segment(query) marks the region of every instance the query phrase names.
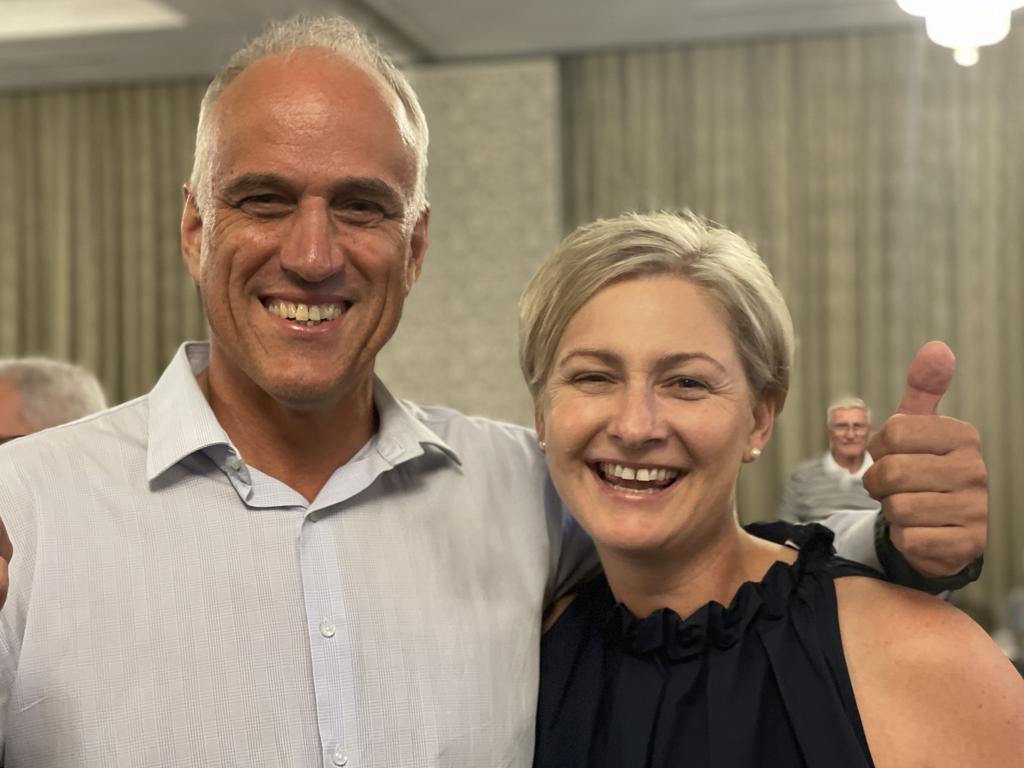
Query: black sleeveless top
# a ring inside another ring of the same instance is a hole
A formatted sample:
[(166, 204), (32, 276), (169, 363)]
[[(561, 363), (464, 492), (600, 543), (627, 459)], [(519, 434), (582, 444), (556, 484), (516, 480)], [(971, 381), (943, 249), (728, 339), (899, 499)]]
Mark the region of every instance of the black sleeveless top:
[(760, 523), (746, 527), (751, 534), (800, 548), (797, 562), (772, 564), (761, 582), (743, 584), (728, 608), (711, 601), (685, 620), (668, 608), (639, 621), (615, 600), (603, 575), (586, 585), (542, 640), (535, 768), (693, 768), (706, 766), (718, 768), (873, 768), (844, 657), (839, 630), (834, 578), (849, 575), (881, 576), (865, 566), (835, 557), (831, 530), (815, 524)]

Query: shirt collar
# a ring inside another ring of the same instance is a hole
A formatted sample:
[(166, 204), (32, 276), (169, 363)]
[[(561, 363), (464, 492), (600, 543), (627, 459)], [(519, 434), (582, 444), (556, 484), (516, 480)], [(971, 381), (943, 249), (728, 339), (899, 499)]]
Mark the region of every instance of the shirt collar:
[(824, 464), (826, 471), (832, 474), (851, 479), (855, 478), (860, 479), (873, 464), (873, 460), (869, 453), (865, 451), (862, 463), (858, 470), (854, 473), (850, 473), (836, 462), (830, 451), (826, 451), (824, 458)]
[(215, 445), (231, 446), (231, 442), (216, 418), (198, 384), (196, 376), (208, 367), (209, 349), (207, 342), (186, 342), (180, 347), (169, 365), (155, 385), (149, 396), (149, 441), (147, 453), (147, 479), (151, 481), (189, 455)]
[[(179, 349), (151, 392), (149, 398), (149, 440), (147, 456), (147, 479), (151, 481), (188, 456), (217, 445), (233, 448), (232, 442), (217, 420), (195, 378), (209, 365), (209, 342), (186, 342)], [(433, 446), (461, 465), (461, 460), (455, 451), (423, 422), (423, 413), (414, 405), (398, 400), (376, 376), (374, 382), (374, 399), (379, 418), (379, 429), (363, 450), (374, 450), (393, 466), (422, 454), (425, 446)]]
[(374, 399), (379, 419), (379, 428), (377, 434), (370, 440), (370, 446), (393, 465), (423, 453), (424, 447), (431, 446), (440, 450), (456, 463), (461, 465), (461, 459), (451, 447), (424, 423), (425, 415), (419, 407), (411, 403), (397, 399), (387, 388), (380, 379), (375, 377), (374, 384)]

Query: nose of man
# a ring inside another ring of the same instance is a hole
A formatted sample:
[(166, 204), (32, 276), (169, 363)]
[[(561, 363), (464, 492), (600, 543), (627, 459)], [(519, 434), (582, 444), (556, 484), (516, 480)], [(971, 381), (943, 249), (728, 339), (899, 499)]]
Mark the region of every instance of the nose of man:
[(310, 283), (318, 283), (342, 271), (345, 266), (344, 250), (329, 211), (324, 204), (306, 200), (295, 212), (291, 218), (289, 229), (280, 247), (280, 261), (283, 269)]

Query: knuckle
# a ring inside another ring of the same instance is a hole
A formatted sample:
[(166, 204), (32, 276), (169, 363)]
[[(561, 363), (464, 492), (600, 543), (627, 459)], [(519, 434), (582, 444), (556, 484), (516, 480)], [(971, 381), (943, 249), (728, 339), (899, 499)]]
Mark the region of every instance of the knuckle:
[(886, 423), (886, 444), (890, 449), (906, 442), (910, 436), (911, 430), (911, 422), (904, 414), (898, 414), (891, 417)]
[(980, 453), (982, 444), (980, 433), (974, 425), (968, 422), (958, 422), (961, 426), (961, 430), (960, 441), (963, 447)]
[(911, 543), (914, 537), (908, 534), (908, 530), (904, 527), (894, 523), (890, 528), (890, 538), (894, 547), (906, 556), (910, 553)]
[(892, 523), (898, 524), (910, 517), (914, 507), (913, 499), (907, 494), (892, 494), (886, 498), (882, 505), (885, 516)]
[(987, 467), (981, 459), (973, 463), (968, 470), (968, 480), (971, 485), (984, 488), (988, 488), (989, 477)]

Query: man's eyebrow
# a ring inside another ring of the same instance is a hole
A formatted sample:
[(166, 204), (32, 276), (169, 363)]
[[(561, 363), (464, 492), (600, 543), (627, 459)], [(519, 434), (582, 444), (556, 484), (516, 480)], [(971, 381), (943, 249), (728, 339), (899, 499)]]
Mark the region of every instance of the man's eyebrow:
[(381, 198), (385, 197), (390, 198), (397, 202), (401, 201), (403, 197), (399, 190), (381, 179), (372, 177), (347, 177), (334, 185), (334, 195), (358, 193)]
[(230, 180), (222, 189), (222, 194), (226, 196), (231, 197), (259, 189), (266, 189), (270, 188), (277, 189), (287, 188), (288, 184), (283, 177), (275, 174), (261, 173), (246, 173)]
[[(353, 176), (340, 178), (331, 187), (331, 198), (358, 194), (389, 201), (397, 205), (403, 203), (405, 199), (400, 190), (379, 178)], [(271, 189), (278, 190), (287, 190), (291, 188), (290, 183), (282, 176), (271, 173), (245, 173), (229, 181), (222, 190), (223, 195), (230, 198), (237, 197), (254, 191)]]

